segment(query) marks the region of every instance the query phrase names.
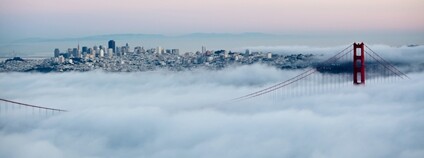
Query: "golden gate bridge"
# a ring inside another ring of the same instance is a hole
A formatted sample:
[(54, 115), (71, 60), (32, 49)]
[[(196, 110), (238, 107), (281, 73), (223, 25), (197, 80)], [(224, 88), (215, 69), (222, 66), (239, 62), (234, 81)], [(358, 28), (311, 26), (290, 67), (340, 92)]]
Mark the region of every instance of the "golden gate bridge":
[[(381, 82), (392, 81), (396, 79), (404, 79), (409, 78), (406, 74), (397, 69), (395, 66), (384, 59), (374, 51), (363, 43), (354, 43), (353, 46), (349, 46), (328, 59), (309, 68), (298, 75), (289, 79), (260, 90), (235, 98), (231, 100), (233, 101), (248, 100), (268, 94), (272, 93), (285, 92), (292, 93), (288, 90), (294, 90), (298, 90), (304, 87), (308, 92), (307, 88), (318, 91), (323, 88), (328, 88), (329, 83), (334, 87), (340, 87), (340, 84), (343, 84), (352, 82), (354, 86), (365, 85), (367, 78), (374, 79), (370, 81)], [(367, 55), (370, 60), (365, 61), (365, 55)]]
[[(410, 79), (407, 75), (398, 69), (392, 64), (383, 58), (368, 46), (363, 43), (354, 43), (350, 45), (323, 62), (311, 65), (301, 73), (293, 77), (262, 89), (228, 100), (230, 102), (236, 102), (254, 99), (269, 95), (275, 98), (281, 98), (290, 97), (313, 93), (319, 93), (329, 89), (341, 88), (341, 87), (346, 85), (359, 86), (363, 86), (367, 83), (379, 83), (392, 82), (403, 79)], [(30, 109), (32, 114), (37, 113), (40, 115), (52, 115), (64, 112), (68, 110), (24, 103), (0, 98), (0, 116), (8, 112), (25, 109)]]

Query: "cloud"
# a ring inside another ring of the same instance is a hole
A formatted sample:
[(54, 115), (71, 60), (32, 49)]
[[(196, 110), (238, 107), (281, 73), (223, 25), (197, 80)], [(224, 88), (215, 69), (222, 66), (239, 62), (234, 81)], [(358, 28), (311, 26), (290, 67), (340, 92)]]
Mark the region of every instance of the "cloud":
[[(390, 63), (394, 64), (400, 69), (405, 72), (422, 72), (424, 69), (424, 45), (419, 45), (414, 47), (404, 46), (396, 47), (385, 45), (369, 45), (368, 47), (378, 54)], [(343, 46), (327, 47), (296, 46), (267, 46), (247, 47), (245, 48), (254, 51), (272, 52), (274, 53), (286, 55), (297, 54), (315, 54), (318, 59), (325, 60), (331, 57), (339, 52), (352, 44), (347, 44)], [(366, 54), (366, 61), (376, 62), (376, 61)], [(371, 54), (373, 52), (367, 48), (364, 50)], [(348, 51), (351, 49), (349, 47)]]
[[(185, 72), (173, 72), (163, 71), (132, 73), (108, 73), (97, 71), (81, 73), (8, 73), (0, 76), (1, 97), (34, 104), (66, 109), (70, 112), (45, 116), (44, 112), (16, 108), (5, 111), (3, 103), (0, 118), (0, 157), (150, 157), (154, 158), (173, 157), (327, 157), (424, 157), (423, 121), (424, 89), (423, 73), (410, 73), (411, 80), (399, 80), (387, 83), (369, 81), (366, 86), (356, 87), (346, 82), (342, 89), (334, 85), (325, 86), (317, 92), (300, 95), (302, 88), (296, 87), (287, 87), (288, 92), (282, 91), (257, 99), (238, 102), (221, 102), (254, 91), (294, 76), (302, 71), (283, 71), (262, 65), (251, 65), (225, 69), (221, 71), (212, 71), (200, 70)], [(308, 80), (302, 83), (311, 86), (312, 92), (318, 81)]]
[[(267, 52), (267, 51), (275, 53), (287, 55), (294, 54), (321, 54), (331, 56), (342, 50), (347, 47), (352, 46), (352, 44), (345, 44), (347, 45), (328, 47), (324, 47), (298, 46), (266, 46), (246, 47), (246, 49), (250, 49), (253, 51), (263, 51)], [(375, 51), (377, 53), (381, 55), (386, 59), (390, 60), (407, 61), (415, 61), (415, 62), (423, 60), (424, 45), (420, 45), (413, 47), (403, 46), (397, 47), (386, 45), (369, 45), (368, 47)], [(371, 52), (367, 48), (366, 51)], [(347, 49), (350, 50), (351, 48)]]

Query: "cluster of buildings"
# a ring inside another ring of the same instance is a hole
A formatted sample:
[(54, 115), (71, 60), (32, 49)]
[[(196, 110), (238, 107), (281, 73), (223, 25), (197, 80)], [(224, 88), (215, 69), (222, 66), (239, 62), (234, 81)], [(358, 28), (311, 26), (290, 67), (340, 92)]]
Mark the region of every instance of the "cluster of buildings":
[(200, 51), (180, 53), (179, 49), (165, 49), (159, 46), (155, 48), (146, 49), (140, 46), (132, 48), (127, 44), (124, 46), (116, 46), (115, 40), (109, 40), (107, 47), (99, 46), (88, 47), (84, 46), (80, 48), (79, 43), (77, 48), (69, 48), (63, 52), (58, 49), (54, 49), (54, 57), (40, 61), (30, 60), (23, 61), (13, 60), (0, 63), (0, 72), (9, 71), (39, 71), (46, 72), (55, 71), (59, 72), (66, 71), (87, 71), (99, 69), (106, 71), (119, 72), (150, 71), (160, 69), (166, 69), (174, 71), (190, 70), (197, 68), (204, 68), (214, 70), (219, 70), (231, 65), (240, 65), (263, 64), (282, 69), (290, 69), (303, 68), (311, 65), (315, 57), (311, 54), (297, 54), (287, 55), (275, 54), (268, 52), (253, 52), (248, 49), (242, 52), (238, 52), (223, 50), (207, 50), (205, 46), (202, 46)]
[[(84, 46), (80, 49), (79, 43), (77, 48), (68, 48), (66, 52), (61, 52), (59, 48), (54, 49), (54, 53), (55, 61), (62, 64), (67, 62), (72, 63), (73, 59), (84, 59), (84, 60), (100, 58), (111, 58), (114, 56), (122, 56), (127, 54), (131, 52), (130, 49), (128, 42), (125, 46), (118, 47), (117, 48), (116, 43), (113, 39), (108, 42), (108, 47), (105, 47), (101, 45), (97, 46), (90, 47)], [(155, 49), (150, 49), (146, 51), (143, 47), (135, 47), (133, 52), (138, 53), (156, 53), (161, 54), (166, 52), (167, 53), (171, 53), (176, 55), (179, 54), (179, 49), (164, 50), (162, 47), (158, 47)]]

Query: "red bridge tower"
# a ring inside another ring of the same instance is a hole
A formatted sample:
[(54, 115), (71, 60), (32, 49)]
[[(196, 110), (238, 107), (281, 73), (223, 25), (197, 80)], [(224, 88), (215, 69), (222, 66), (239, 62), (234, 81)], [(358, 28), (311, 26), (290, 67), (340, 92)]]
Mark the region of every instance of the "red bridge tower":
[(364, 47), (364, 43), (354, 43), (353, 45), (354, 49), (353, 58), (353, 84), (356, 85), (360, 85), (360, 84), (364, 85), (365, 83), (365, 64)]

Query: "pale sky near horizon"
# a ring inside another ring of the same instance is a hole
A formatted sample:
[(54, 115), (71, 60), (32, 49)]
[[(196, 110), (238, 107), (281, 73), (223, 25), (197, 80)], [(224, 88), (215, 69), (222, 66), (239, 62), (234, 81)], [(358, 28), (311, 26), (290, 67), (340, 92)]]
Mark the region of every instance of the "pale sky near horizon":
[(158, 1), (148, 0), (35, 0), (0, 0), (0, 33), (2, 39), (14, 39), (34, 37), (73, 37), (102, 34), (131, 33), (180, 34), (199, 32), (231, 33), (250, 32), (278, 33), (297, 32), (370, 32), (374, 31), (385, 32), (424, 32), (424, 0), (356, 0), (352, 1), (340, 0), (162, 0)]

